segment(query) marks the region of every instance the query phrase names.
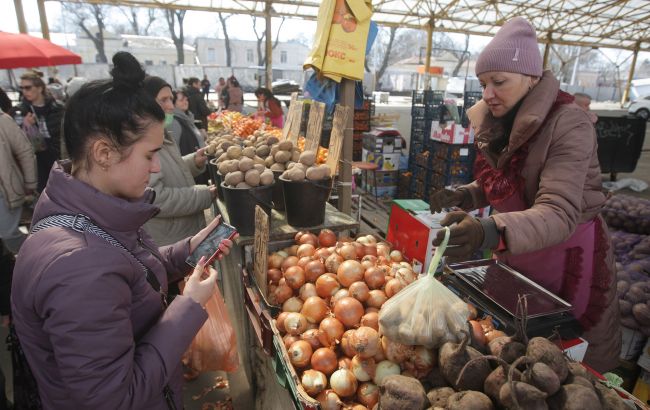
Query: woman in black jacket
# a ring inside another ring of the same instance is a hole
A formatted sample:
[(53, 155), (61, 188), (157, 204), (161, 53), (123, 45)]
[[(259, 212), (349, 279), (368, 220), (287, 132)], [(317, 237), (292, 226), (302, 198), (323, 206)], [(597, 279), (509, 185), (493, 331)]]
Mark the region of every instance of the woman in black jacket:
[(63, 113), (63, 106), (50, 95), (42, 78), (44, 74), (35, 70), (31, 70), (24, 73), (20, 78), (20, 89), (22, 93), (22, 101), (10, 111), (12, 117), (16, 118), (16, 112), (20, 111), (24, 121), (20, 125), (33, 143), (37, 161), (38, 177), (38, 192), (42, 191), (46, 186), (50, 171), (55, 161), (61, 158), (61, 125)]

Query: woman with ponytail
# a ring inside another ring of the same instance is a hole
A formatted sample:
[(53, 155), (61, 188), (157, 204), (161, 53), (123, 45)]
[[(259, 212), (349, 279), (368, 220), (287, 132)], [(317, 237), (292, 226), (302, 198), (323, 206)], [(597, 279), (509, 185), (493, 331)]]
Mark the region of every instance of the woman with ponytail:
[[(200, 263), (187, 279), (184, 293), (168, 305), (165, 296), (168, 282), (182, 278), (187, 272), (185, 260), (214, 226), (209, 226), (195, 235), (168, 246), (158, 248), (141, 226), (159, 211), (152, 203), (153, 195), (148, 185), (150, 176), (160, 170), (159, 151), (163, 143), (164, 110), (143, 88), (145, 74), (137, 60), (129, 53), (119, 52), (113, 58), (112, 79), (88, 82), (68, 101), (63, 120), (63, 134), (71, 161), (54, 165), (48, 183), (35, 208), (31, 233), (22, 247), (15, 266), (12, 289), (12, 312), (15, 331), (37, 386), (43, 409), (182, 409), (182, 375), (181, 356), (208, 316), (203, 307), (215, 290), (216, 272)], [(228, 241), (221, 245), (226, 255), (233, 244)], [(207, 279), (201, 279), (205, 268)]]

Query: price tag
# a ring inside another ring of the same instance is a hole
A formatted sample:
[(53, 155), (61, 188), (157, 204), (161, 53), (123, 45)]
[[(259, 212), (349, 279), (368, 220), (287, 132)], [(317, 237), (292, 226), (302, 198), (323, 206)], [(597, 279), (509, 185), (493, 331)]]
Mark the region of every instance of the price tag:
[(469, 154), (469, 149), (467, 148), (461, 148), (460, 151), (460, 156), (468, 156)]
[(263, 295), (267, 295), (268, 246), (269, 236), (269, 217), (258, 204), (255, 209), (255, 230), (253, 250), (253, 271), (255, 279)]
[(310, 150), (315, 152), (316, 154), (319, 147), (325, 114), (325, 104), (314, 100), (310, 105), (309, 116), (304, 151)]
[(303, 101), (296, 101), (291, 104), (290, 112), (292, 112), (292, 117), (291, 122), (286, 139), (292, 142), (296, 146), (298, 139), (301, 127), (303, 110), (304, 106)]

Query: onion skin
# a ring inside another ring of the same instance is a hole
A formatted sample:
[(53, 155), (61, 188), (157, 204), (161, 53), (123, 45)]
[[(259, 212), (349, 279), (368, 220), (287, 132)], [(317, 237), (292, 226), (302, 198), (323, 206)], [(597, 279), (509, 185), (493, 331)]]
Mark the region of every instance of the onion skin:
[(319, 260), (312, 260), (306, 264), (304, 268), (305, 279), (307, 282), (314, 283), (321, 275), (325, 273), (325, 265)]
[(281, 265), (281, 269), (283, 272), (290, 267), (295, 266), (297, 266), (299, 259), (297, 256), (290, 256), (286, 258), (285, 258)]
[(351, 371), (344, 369), (339, 369), (332, 374), (330, 378), (330, 387), (341, 397), (349, 397), (355, 394), (357, 389), (357, 381), (354, 375)]
[(292, 344), (296, 341), (300, 340), (300, 338), (296, 336), (287, 334), (283, 337), (283, 342), (286, 349), (288, 350)]
[(375, 330), (375, 331), (379, 331), (378, 322), (378, 313), (376, 312), (369, 312), (362, 316), (361, 320), (360, 321), (361, 326), (366, 326), (371, 328)]
[[(311, 346), (314, 351), (322, 347), (322, 346), (318, 338), (318, 333), (319, 333), (318, 329), (308, 329), (300, 335), (299, 340), (303, 340), (308, 342)], [(315, 369), (318, 370), (320, 369)]]
[(330, 347), (336, 345), (341, 339), (343, 335), (345, 330), (343, 324), (337, 319), (333, 317), (327, 317), (319, 324), (319, 340), (324, 347)]
[(295, 290), (297, 290), (304, 285), (305, 281), (305, 276), (304, 271), (301, 267), (297, 266), (292, 266), (286, 269), (283, 274), (284, 277), (288, 286)]
[(361, 265), (358, 261), (354, 260), (346, 260), (340, 264), (337, 270), (337, 277), (340, 283), (345, 287), (349, 287), (355, 282), (363, 280), (364, 271)]
[(378, 403), (379, 399), (379, 388), (374, 383), (370, 382), (364, 382), (359, 385), (357, 392), (357, 400), (369, 409), (372, 409), (374, 405)]
[(380, 309), (381, 307), (388, 299), (387, 295), (381, 290), (376, 289), (369, 292), (369, 297), (366, 303), (369, 307), (372, 307)]
[(284, 326), (286, 330), (289, 334), (297, 336), (303, 333), (307, 328), (308, 321), (302, 314), (293, 312), (289, 312), (284, 321)]
[(312, 355), (310, 361), (312, 368), (321, 372), (328, 376), (332, 374), (338, 367), (339, 363), (335, 352), (330, 348), (322, 347), (315, 350)]
[(270, 303), (281, 305), (292, 296), (293, 290), (286, 284), (281, 280), (277, 287), (272, 291), (274, 292), (269, 295)]
[(305, 244), (300, 245), (297, 250), (297, 256), (300, 258), (306, 257), (310, 257), (314, 254), (316, 249), (315, 246), (309, 243), (305, 243)]
[(300, 298), (293, 296), (283, 303), (282, 308), (283, 312), (300, 312), (302, 308), (304, 303), (303, 302)]
[(376, 364), (373, 358), (362, 358), (358, 356), (360, 355), (356, 355), (352, 358), (351, 365), (352, 367), (351, 371), (355, 376), (357, 380), (362, 382), (366, 381), (370, 381), (375, 375), (376, 368)]
[(284, 323), (287, 316), (289, 312), (281, 312), (275, 320), (275, 323), (277, 328), (281, 335), (282, 335), (286, 334), (286, 330), (284, 326)]
[(318, 242), (320, 247), (330, 247), (335, 245), (337, 241), (336, 234), (332, 231), (328, 229), (322, 229), (319, 234), (318, 237)]
[(318, 324), (328, 315), (329, 311), (327, 304), (324, 300), (317, 296), (311, 296), (305, 301), (302, 307), (301, 312), (310, 323)]
[(364, 273), (364, 280), (370, 289), (379, 289), (384, 285), (386, 281), (384, 272), (381, 268), (377, 267), (371, 267), (366, 269)]
[(471, 327), (472, 335), (472, 339), (481, 345), (486, 345), (487, 343), (487, 339), (483, 330), (482, 326), (478, 322), (474, 320), (470, 320), (469, 323)]
[(267, 278), (272, 284), (277, 285), (282, 277), (282, 273), (280, 269), (274, 268), (270, 268), (267, 272)]
[(312, 369), (308, 369), (303, 372), (301, 379), (301, 383), (306, 392), (312, 397), (316, 397), (320, 392), (324, 390), (327, 386), (328, 381), (326, 375), (321, 372), (317, 370)]
[(274, 253), (268, 256), (268, 268), (271, 269), (277, 269), (281, 268), (284, 258), (276, 253)]
[(349, 290), (345, 288), (340, 288), (334, 295), (330, 300), (330, 306), (334, 306), (337, 301), (345, 297), (346, 297), (350, 296), (349, 291)]
[(313, 352), (310, 344), (303, 340), (298, 340), (291, 345), (288, 351), (288, 353), (291, 363), (296, 367), (301, 368), (305, 367), (310, 364), (310, 359)]
[(338, 301), (334, 306), (333, 312), (335, 317), (347, 328), (352, 328), (356, 326), (360, 323), (360, 320), (364, 313), (363, 305), (357, 300), (351, 297), (345, 297)]
[(332, 253), (325, 261), (325, 265), (326, 269), (327, 272), (336, 274), (337, 270), (340, 265), (344, 260), (344, 258), (340, 255), (336, 253)]
[(362, 281), (358, 281), (351, 284), (349, 288), (349, 295), (353, 297), (363, 303), (366, 302), (369, 297), (369, 293), (370, 289), (366, 283)]
[(340, 285), (335, 275), (331, 274), (324, 274), (319, 277), (316, 281), (315, 285), (318, 296), (326, 300), (330, 298), (339, 291)]
[(351, 370), (351, 358), (346, 356), (342, 356), (338, 361), (338, 368), (340, 369), (344, 369)]
[(348, 357), (351, 358), (356, 354), (350, 343), (350, 339), (352, 334), (356, 329), (351, 329), (346, 331), (345, 331), (341, 338), (341, 340), (340, 347), (343, 354)]
[(357, 253), (356, 248), (353, 244), (349, 243), (346, 243), (339, 247), (337, 251), (340, 256), (345, 260), (355, 260), (356, 262), (357, 257)]
[(312, 296), (317, 296), (316, 289), (315, 285), (312, 283), (306, 283), (300, 288), (299, 293), (299, 297), (304, 301), (308, 298)]
[(386, 284), (385, 288), (385, 292), (388, 298), (391, 298), (401, 290), (402, 290), (404, 286), (402, 284), (399, 280), (400, 279), (391, 278)]
[(343, 403), (338, 396), (332, 389), (328, 389), (321, 392), (316, 398), (319, 402), (322, 410), (341, 410)]
[(363, 359), (367, 359), (371, 358), (377, 354), (381, 348), (379, 336), (378, 332), (372, 328), (364, 326), (361, 326), (352, 333), (350, 337), (350, 344), (356, 355)]

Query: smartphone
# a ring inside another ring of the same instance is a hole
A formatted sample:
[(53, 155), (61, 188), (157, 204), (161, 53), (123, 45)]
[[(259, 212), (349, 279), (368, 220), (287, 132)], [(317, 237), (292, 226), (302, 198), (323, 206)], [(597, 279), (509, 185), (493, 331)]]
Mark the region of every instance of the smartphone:
[(217, 257), (221, 251), (219, 248), (220, 243), (225, 239), (233, 239), (237, 232), (235, 227), (223, 222), (221, 222), (216, 228), (211, 231), (208, 235), (186, 259), (186, 263), (194, 268), (203, 255), (207, 258), (206, 265), (211, 265)]

